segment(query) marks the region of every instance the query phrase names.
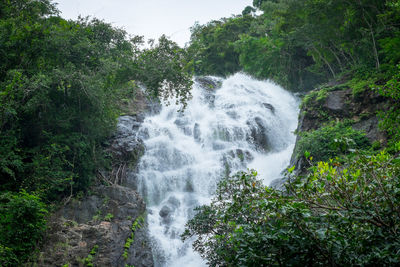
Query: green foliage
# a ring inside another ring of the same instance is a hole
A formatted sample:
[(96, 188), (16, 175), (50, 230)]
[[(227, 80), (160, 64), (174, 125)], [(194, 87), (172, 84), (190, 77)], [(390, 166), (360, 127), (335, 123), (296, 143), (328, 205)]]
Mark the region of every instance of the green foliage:
[(400, 217), (398, 211), (400, 163), (400, 158), (394, 158), (383, 152), (376, 155), (363, 155), (345, 165), (338, 162), (319, 162), (307, 177), (291, 177), (285, 193), (262, 185), (254, 171), (237, 174), (220, 182), (215, 196), (210, 205), (199, 207), (194, 218), (187, 223), (183, 239), (195, 237), (194, 249), (207, 259), (210, 266), (359, 266), (393, 266), (400, 263), (400, 258), (398, 254)]
[(3, 2), (0, 6), (0, 12), (7, 15), (0, 17), (0, 53), (3, 59), (0, 63), (0, 157), (0, 189), (17, 191), (21, 188), (39, 193), (47, 201), (58, 200), (72, 192), (85, 191), (91, 183), (98, 167), (107, 165), (101, 145), (114, 129), (119, 110), (120, 99), (129, 98), (141, 89), (133, 85), (132, 80), (141, 81), (148, 89), (146, 94), (165, 99), (175, 96), (178, 102), (184, 105), (190, 96), (191, 78), (187, 71), (188, 65), (184, 51), (167, 38), (162, 37), (156, 46), (141, 51), (142, 38), (136, 37), (128, 40), (125, 32), (97, 19), (80, 18), (76, 21), (68, 21), (59, 17), (53, 4), (46, 0), (15, 0)]
[(37, 196), (31, 195), (22, 190), (20, 193), (5, 192), (0, 194), (0, 266), (15, 266), (23, 263), (27, 260), (41, 238), (46, 225), (45, 216), (47, 212), (45, 206)]
[(140, 215), (132, 224), (131, 229), (131, 234), (127, 239), (124, 245), (124, 251), (122, 255), (125, 260), (127, 260), (129, 256), (129, 251), (133, 242), (134, 242), (135, 234), (136, 230), (142, 227), (143, 223), (145, 222), (144, 215)]
[(240, 35), (243, 34), (248, 33), (254, 20), (253, 16), (247, 15), (235, 16), (230, 18), (217, 20), (212, 21), (204, 25), (195, 24), (191, 29), (192, 32), (190, 45), (187, 50), (193, 62), (195, 73), (199, 75), (218, 75), (223, 76), (235, 73), (240, 70), (239, 61), (239, 55), (235, 50), (235, 42), (240, 39)]
[(389, 147), (393, 148), (400, 140), (400, 65), (398, 65), (397, 70), (387, 82), (382, 86), (378, 86), (377, 89), (378, 93), (382, 95), (391, 99), (390, 106), (387, 110), (383, 111), (378, 114), (381, 119), (380, 124), (381, 128), (387, 132), (389, 136)]
[(236, 16), (218, 21), (213, 21), (203, 26), (195, 25), (192, 31), (192, 39), (188, 49), (193, 56), (197, 73), (204, 74), (226, 75), (241, 69), (258, 78), (264, 79), (269, 78), (282, 85), (289, 90), (298, 91), (310, 90), (316, 86), (333, 78), (339, 78), (341, 73), (363, 69), (370, 71), (386, 71), (399, 62), (400, 33), (398, 23), (400, 12), (397, 1), (389, 0), (365, 0), (355, 1), (339, 0), (335, 1), (327, 0), (254, 0), (253, 5), (261, 14), (255, 16), (252, 7), (246, 7), (242, 16)]
[(300, 138), (296, 146), (295, 155), (299, 158), (303, 156), (306, 151), (312, 155), (316, 161), (325, 161), (338, 156), (355, 152), (357, 150), (368, 150), (370, 146), (370, 142), (362, 132), (353, 129), (347, 123), (339, 122), (337, 123), (331, 123), (313, 131), (300, 133)]
[[(141, 51), (142, 38), (137, 36), (128, 39), (126, 32), (98, 19), (79, 18), (75, 21), (60, 18), (54, 3), (49, 0), (8, 0), (0, 2), (0, 185), (0, 192), (25, 190), (39, 196), (46, 203), (56, 203), (69, 196), (86, 191), (93, 182), (98, 169), (109, 165), (110, 158), (104, 151), (103, 146), (115, 128), (117, 116), (121, 113), (121, 99), (128, 99), (140, 94), (166, 99), (176, 96), (176, 101), (185, 105), (190, 95), (191, 84), (190, 67), (185, 52), (174, 43), (163, 36), (157, 45)], [(24, 244), (17, 248), (13, 240), (7, 237), (1, 240), (0, 253), (10, 259), (16, 257), (21, 264), (27, 259), (32, 249), (25, 249)], [(32, 243), (39, 239), (31, 227), (36, 225), (15, 217), (7, 217), (11, 225), (16, 224), (25, 228), (26, 248), (32, 248)], [(148, 89), (143, 93), (137, 84), (143, 83)], [(7, 228), (11, 234), (16, 233)]]
[(182, 103), (184, 108), (186, 107), (186, 103), (191, 97), (190, 90), (193, 82), (190, 73), (190, 65), (187, 61), (186, 51), (163, 35), (159, 39), (156, 45), (153, 44), (150, 49), (145, 49), (139, 56), (137, 61), (139, 78), (142, 83), (146, 86), (149, 92), (152, 97), (160, 98), (166, 101), (171, 98), (175, 97), (176, 101), (176, 104)]
[(114, 215), (110, 213), (107, 213), (104, 218), (105, 221), (112, 221), (112, 220), (114, 217)]
[(308, 93), (307, 94), (303, 99), (301, 104), (301, 108), (309, 107), (312, 100), (318, 103), (321, 103), (326, 99), (331, 88), (327, 87), (329, 88), (322, 87), (317, 90), (312, 91)]
[(86, 264), (84, 265), (88, 267), (92, 267), (94, 266), (93, 261), (93, 260), (98, 250), (99, 245), (95, 245), (91, 250), (88, 255), (84, 260), (83, 258), (83, 264)]

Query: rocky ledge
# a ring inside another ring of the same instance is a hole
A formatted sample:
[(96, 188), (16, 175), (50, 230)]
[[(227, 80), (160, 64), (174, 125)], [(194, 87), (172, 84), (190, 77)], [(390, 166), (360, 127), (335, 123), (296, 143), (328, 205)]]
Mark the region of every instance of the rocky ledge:
[(113, 168), (110, 172), (103, 171), (99, 173), (99, 178), (102, 184), (91, 188), (86, 197), (76, 198), (71, 200), (51, 216), (44, 239), (45, 241), (40, 253), (37, 266), (61, 266), (65, 267), (82, 266), (115, 266), (119, 267), (134, 266), (154, 266), (153, 259), (150, 245), (146, 220), (146, 206), (141, 196), (134, 190), (136, 186), (130, 180), (126, 178), (129, 174), (134, 173), (139, 159), (144, 151), (144, 145), (137, 133), (144, 116), (136, 116), (124, 116), (119, 118), (117, 130), (110, 143), (109, 150), (113, 156)]
[[(316, 130), (325, 124), (334, 121), (351, 121), (353, 129), (364, 132), (371, 143), (378, 143), (382, 146), (386, 145), (387, 139), (386, 133), (379, 130), (379, 122), (378, 113), (387, 109), (391, 104), (389, 100), (368, 89), (362, 92), (355, 94), (351, 88), (341, 84), (338, 84), (314, 90), (308, 93), (303, 100), (300, 112), (297, 133), (296, 145), (291, 159), (290, 166), (295, 166), (295, 170), (297, 174), (305, 174), (306, 170), (304, 167), (304, 157), (297, 155), (296, 150), (298, 142), (301, 138), (300, 133)], [(272, 181), (270, 186), (283, 189), (283, 185), (288, 179), (284, 178)]]
[(153, 266), (152, 253), (148, 241), (145, 219), (145, 205), (142, 199), (135, 191), (125, 187), (115, 185), (111, 186), (99, 186), (94, 189), (91, 195), (81, 200), (75, 199), (54, 214), (49, 222), (46, 240), (39, 259), (39, 266), (127, 266)]

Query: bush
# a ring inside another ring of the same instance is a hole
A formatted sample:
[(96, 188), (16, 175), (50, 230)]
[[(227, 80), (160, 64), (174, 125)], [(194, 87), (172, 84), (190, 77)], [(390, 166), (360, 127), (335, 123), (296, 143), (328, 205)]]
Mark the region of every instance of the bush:
[(199, 207), (197, 215), (188, 222), (185, 233), (181, 236), (185, 239), (196, 236), (193, 246), (208, 262), (212, 266), (369, 266), (387, 266), (400, 264), (400, 256), (397, 251), (400, 246), (399, 236), (400, 216), (398, 210), (400, 195), (400, 158), (393, 158), (384, 152), (376, 155), (364, 155), (344, 166), (337, 162), (319, 162), (307, 177), (293, 177), (285, 192), (262, 186), (254, 171), (246, 173), (239, 173), (219, 183), (216, 195), (210, 205)]
[(378, 114), (381, 119), (380, 124), (381, 129), (386, 131), (389, 137), (388, 146), (393, 149), (396, 143), (400, 141), (400, 79), (400, 65), (398, 65), (397, 69), (385, 84), (376, 88), (379, 94), (383, 96), (387, 97), (391, 99), (390, 107), (388, 110), (382, 111)]
[(19, 193), (14, 193), (8, 192), (0, 194), (0, 266), (15, 266), (23, 263), (28, 260), (38, 241), (40, 240), (46, 224), (45, 217), (47, 211), (44, 207), (44, 205), (38, 197), (29, 194), (23, 191)]
[(300, 139), (297, 144), (295, 154), (297, 158), (302, 157), (306, 151), (312, 155), (316, 161), (325, 161), (338, 156), (348, 154), (360, 149), (367, 149), (370, 147), (370, 143), (364, 133), (353, 129), (348, 124), (341, 122), (336, 123), (332, 123), (313, 131), (300, 133)]

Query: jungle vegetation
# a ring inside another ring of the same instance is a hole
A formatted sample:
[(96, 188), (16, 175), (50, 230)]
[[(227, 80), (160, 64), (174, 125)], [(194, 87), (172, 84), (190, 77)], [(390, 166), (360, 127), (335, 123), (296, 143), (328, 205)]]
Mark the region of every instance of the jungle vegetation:
[(296, 171), (297, 166), (289, 166), (286, 175), (287, 182), (282, 189), (269, 188), (262, 184), (254, 170), (238, 173), (222, 180), (210, 205), (198, 207), (196, 216), (187, 223), (183, 239), (195, 238), (193, 246), (207, 261), (210, 266), (396, 266), (400, 264), (399, 230), (400, 226), (400, 126), (400, 52), (400, 2), (396, 0), (336, 0), (253, 0), (253, 6), (247, 8), (239, 15), (194, 26), (188, 51), (193, 58), (194, 70), (196, 74), (215, 74), (228, 76), (239, 69), (261, 79), (270, 79), (292, 91), (309, 91), (324, 84), (325, 90), (314, 91), (312, 97), (305, 96), (302, 107), (324, 98), (328, 92), (329, 84), (346, 84), (356, 97), (366, 90), (379, 97), (385, 97), (391, 107), (378, 112), (381, 130), (387, 133), (388, 141), (386, 146), (380, 147), (370, 143), (363, 133), (353, 130), (350, 122), (324, 121), (315, 131), (299, 132), (300, 137), (295, 151), (306, 160), (308, 169), (304, 172)]
[(166, 99), (174, 96), (183, 106), (190, 96), (191, 76), (187, 71), (186, 52), (175, 43), (163, 36), (156, 42), (146, 48), (142, 48), (143, 38), (139, 36), (128, 36), (126, 32), (98, 19), (80, 18), (74, 21), (61, 18), (55, 4), (49, 0), (6, 0), (0, 2), (0, 225), (0, 266), (19, 266), (30, 258), (41, 237), (48, 211), (80, 192), (84, 194), (95, 181), (97, 169), (110, 164), (110, 158), (104, 150), (105, 144), (116, 125), (116, 119), (121, 113), (120, 100), (136, 97), (145, 87), (145, 96)]

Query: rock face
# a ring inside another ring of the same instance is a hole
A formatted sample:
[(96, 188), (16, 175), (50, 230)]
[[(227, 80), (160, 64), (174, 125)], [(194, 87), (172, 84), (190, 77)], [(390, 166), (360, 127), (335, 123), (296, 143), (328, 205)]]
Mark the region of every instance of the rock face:
[(117, 159), (128, 162), (135, 162), (142, 155), (144, 151), (144, 147), (142, 139), (138, 136), (137, 132), (140, 126), (144, 119), (144, 116), (140, 115), (134, 116), (121, 116), (118, 120), (117, 130), (113, 137), (111, 145), (109, 149)]
[(266, 124), (263, 119), (259, 117), (255, 117), (253, 121), (248, 121), (247, 123), (249, 126), (251, 132), (250, 136), (247, 136), (247, 139), (254, 144), (257, 150), (264, 152), (268, 152), (270, 149), (271, 145), (268, 139), (268, 134), (267, 136), (268, 128), (265, 126)]
[(108, 149), (113, 156), (113, 167), (111, 172), (102, 171), (99, 175), (104, 185), (98, 185), (90, 189), (89, 195), (79, 200), (73, 199), (66, 205), (53, 214), (49, 221), (44, 243), (36, 266), (122, 266), (154, 266), (146, 219), (146, 207), (142, 198), (135, 190), (136, 186), (134, 176), (137, 164), (145, 149), (138, 130), (144, 119), (143, 114), (134, 116), (123, 116), (119, 118), (117, 128)]
[(204, 102), (208, 104), (210, 107), (214, 107), (215, 97), (215, 90), (221, 87), (222, 83), (221, 79), (215, 78), (208, 76), (204, 76), (200, 77), (196, 77), (195, 80), (200, 86), (204, 91), (203, 94), (203, 98)]
[[(148, 240), (146, 224), (144, 219), (145, 213), (145, 205), (141, 197), (134, 191), (128, 188), (116, 185), (112, 186), (100, 186), (93, 189), (92, 195), (80, 200), (74, 200), (53, 215), (49, 224), (45, 244), (40, 255), (39, 266), (72, 266), (88, 266), (90, 262), (95, 266), (123, 266), (127, 265), (142, 266), (153, 266), (152, 255)], [(126, 248), (127, 240), (133, 236), (134, 237), (130, 245)], [(132, 229), (136, 221), (138, 226)]]
[[(370, 90), (367, 90), (356, 96), (353, 95), (351, 88), (343, 88), (339, 86), (337, 89), (334, 88), (326, 92), (326, 96), (318, 98), (318, 90), (310, 91), (310, 95), (314, 94), (307, 103), (302, 106), (300, 113), (297, 133), (315, 130), (319, 128), (325, 123), (332, 121), (339, 121), (348, 120), (353, 121), (352, 128), (364, 132), (371, 143), (376, 142), (385, 145), (387, 141), (386, 133), (380, 131), (378, 126), (379, 120), (377, 116), (377, 111), (385, 110), (390, 103), (387, 99), (378, 95)], [(301, 174), (305, 172), (304, 165), (304, 157), (296, 157), (296, 146), (291, 159), (290, 166), (295, 165), (297, 174)], [(278, 179), (271, 182), (270, 186), (277, 188), (282, 188), (286, 179)], [(301, 138), (298, 134), (296, 144)]]

